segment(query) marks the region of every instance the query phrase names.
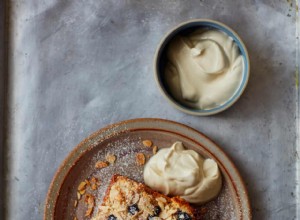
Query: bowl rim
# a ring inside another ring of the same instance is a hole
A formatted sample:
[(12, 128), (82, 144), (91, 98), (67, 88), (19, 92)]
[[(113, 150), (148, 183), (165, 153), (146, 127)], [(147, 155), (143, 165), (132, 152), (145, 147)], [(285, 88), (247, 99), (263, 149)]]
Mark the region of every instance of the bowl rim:
[[(209, 19), (190, 19), (192, 20), (185, 21), (177, 25), (166, 33), (160, 41), (158, 46), (156, 49), (153, 62), (154, 76), (156, 83), (159, 88), (160, 92), (168, 101), (172, 106), (179, 110), (183, 112), (191, 115), (202, 116), (207, 116), (216, 114), (226, 110), (232, 106), (240, 98), (247, 86), (249, 80), (250, 72), (250, 61), (247, 48), (242, 40), (238, 34), (231, 28), (225, 24), (221, 22), (215, 20)], [(164, 87), (159, 78), (159, 72), (157, 67), (158, 65), (158, 57), (161, 51), (163, 45), (170, 35), (171, 35), (175, 32), (180, 28), (189, 24), (194, 23), (210, 23), (215, 24), (222, 27), (233, 34), (241, 45), (239, 47), (243, 48), (244, 52), (243, 56), (246, 64), (247, 64), (247, 70), (243, 72), (242, 81), (244, 78), (244, 82), (237, 89), (241, 89), (235, 98), (230, 101), (230, 99), (224, 103), (221, 107), (214, 108), (209, 110), (209, 112), (202, 112), (196, 109), (193, 109), (183, 105), (177, 101), (172, 98), (168, 92), (164, 90)]]

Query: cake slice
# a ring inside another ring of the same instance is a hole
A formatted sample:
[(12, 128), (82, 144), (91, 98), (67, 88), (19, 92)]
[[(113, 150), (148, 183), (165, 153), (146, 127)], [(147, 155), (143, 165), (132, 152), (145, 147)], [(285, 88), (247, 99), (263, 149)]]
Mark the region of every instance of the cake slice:
[(194, 220), (194, 210), (186, 201), (178, 197), (170, 198), (151, 189), (145, 185), (134, 181), (126, 177), (119, 175), (114, 175), (108, 188), (102, 204), (99, 207), (98, 213), (92, 220), (127, 220), (131, 219), (140, 220)]

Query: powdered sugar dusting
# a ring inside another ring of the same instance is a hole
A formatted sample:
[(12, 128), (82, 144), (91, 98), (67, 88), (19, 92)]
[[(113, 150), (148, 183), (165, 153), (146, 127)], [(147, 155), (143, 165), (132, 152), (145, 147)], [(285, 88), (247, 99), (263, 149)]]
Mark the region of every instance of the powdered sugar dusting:
[(203, 207), (207, 208), (207, 212), (205, 215), (204, 219), (211, 220), (237, 220), (236, 216), (234, 204), (231, 197), (229, 196), (231, 192), (230, 191), (227, 184), (224, 184), (222, 189), (220, 193), (217, 198), (203, 206)]
[[(95, 196), (97, 205), (94, 210), (93, 215), (97, 214), (97, 206), (101, 204), (111, 178), (115, 174), (123, 175), (139, 182), (143, 182), (143, 170), (144, 166), (138, 166), (136, 162), (136, 153), (143, 153), (148, 160), (153, 154), (151, 147), (145, 147), (141, 142), (146, 139), (153, 140), (155, 134), (148, 132), (138, 132), (122, 133), (116, 134), (107, 139), (99, 141), (96, 143), (92, 142), (88, 144), (95, 146), (90, 151), (86, 152), (82, 158), (75, 164), (65, 182), (67, 182), (64, 187), (68, 188), (61, 191), (68, 191), (65, 194), (65, 201), (68, 201), (68, 204), (64, 211), (63, 219), (71, 219), (76, 216), (78, 220), (85, 219), (84, 215), (87, 207), (84, 203), (83, 199), (79, 200), (78, 205), (75, 209), (73, 205), (76, 198), (77, 187), (80, 182), (95, 176), (101, 183), (97, 190), (87, 189), (86, 193), (91, 194)], [(226, 180), (226, 178), (223, 178), (224, 182), (221, 192), (217, 198), (210, 202), (200, 207), (194, 207), (201, 212), (202, 217), (198, 219), (211, 220), (217, 219), (222, 220), (236, 220), (241, 213), (236, 213), (237, 208), (235, 204), (233, 193)], [(116, 156), (116, 162), (102, 169), (96, 169), (94, 164), (98, 161), (105, 161), (106, 155), (108, 154), (112, 154)], [(159, 147), (169, 147), (169, 145), (166, 146), (165, 142), (161, 141), (160, 138), (165, 139), (162, 135), (153, 142)]]

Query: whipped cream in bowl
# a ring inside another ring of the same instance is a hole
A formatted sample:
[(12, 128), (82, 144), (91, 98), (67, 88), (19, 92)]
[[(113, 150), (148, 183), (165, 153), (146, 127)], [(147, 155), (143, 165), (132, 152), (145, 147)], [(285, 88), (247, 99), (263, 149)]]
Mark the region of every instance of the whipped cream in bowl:
[(247, 50), (244, 44), (238, 35), (230, 28), (224, 24), (216, 21), (205, 19), (197, 19), (180, 24), (168, 33), (161, 42), (156, 52), (154, 62), (154, 72), (157, 83), (162, 93), (171, 104), (178, 109), (186, 113), (194, 115), (203, 116), (216, 114), (227, 109), (237, 101), (245, 89), (248, 82), (250, 71), (250, 64)]
[(181, 142), (176, 142), (169, 148), (164, 148), (160, 150), (149, 160), (144, 169), (144, 180), (146, 184), (153, 189), (171, 196), (179, 196), (191, 203), (196, 204), (202, 204), (207, 202), (216, 197), (220, 192), (222, 185), (222, 177), (217, 164), (213, 159), (205, 159), (196, 152), (192, 150), (186, 150)]
[(199, 29), (191, 34), (184, 36), (176, 36), (170, 43), (168, 47), (167, 54), (168, 62), (165, 71), (165, 78), (171, 93), (176, 99), (188, 106), (201, 109), (211, 109), (220, 106), (230, 99), (238, 88), (241, 82), (244, 66), (244, 61), (238, 50), (238, 47), (228, 35), (218, 30), (211, 30)]

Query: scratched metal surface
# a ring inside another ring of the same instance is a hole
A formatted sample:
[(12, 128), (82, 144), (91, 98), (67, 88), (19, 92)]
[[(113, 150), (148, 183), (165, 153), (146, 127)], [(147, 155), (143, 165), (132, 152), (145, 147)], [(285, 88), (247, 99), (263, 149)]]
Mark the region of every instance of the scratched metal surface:
[[(5, 159), (4, 152), (4, 123), (4, 118), (5, 95), (6, 87), (5, 89), (7, 71), (6, 73), (7, 67), (7, 63), (5, 57), (8, 57), (6, 56), (5, 37), (6, 32), (5, 23), (5, 10), (4, 2), (0, 0), (0, 45), (1, 43), (0, 50), (0, 187), (4, 189), (4, 157)], [(3, 217), (4, 198), (5, 190), (1, 192), (0, 193), (0, 219), (4, 218)]]
[[(42, 219), (44, 201), (49, 184), (58, 166), (75, 145), (90, 134), (105, 125), (126, 119), (141, 117), (159, 117), (178, 121), (198, 129), (216, 141), (231, 157), (239, 169), (248, 187), (254, 219), (266, 220), (300, 219), (295, 208), (300, 206), (296, 191), (297, 182), (296, 165), (299, 160), (296, 153), (297, 93), (295, 82), (296, 59), (295, 34), (296, 27), (295, 2), (274, 0), (199, 0), (182, 1), (138, 0), (90, 0), (86, 1), (56, 0), (11, 0), (10, 25), (8, 100), (6, 104), (8, 109), (5, 152), (6, 219), (19, 220), (29, 220)], [(159, 93), (154, 81), (152, 63), (154, 51), (164, 33), (175, 25), (192, 18), (210, 18), (226, 23), (238, 32), (248, 47), (251, 63), (251, 76), (247, 89), (241, 98), (232, 108), (218, 115), (209, 117), (197, 117), (186, 115), (172, 108)]]

